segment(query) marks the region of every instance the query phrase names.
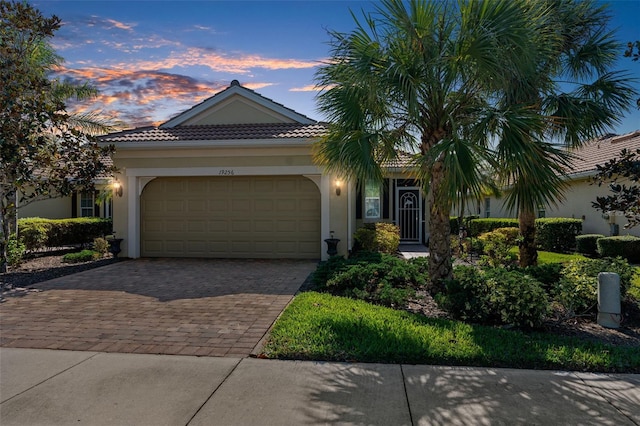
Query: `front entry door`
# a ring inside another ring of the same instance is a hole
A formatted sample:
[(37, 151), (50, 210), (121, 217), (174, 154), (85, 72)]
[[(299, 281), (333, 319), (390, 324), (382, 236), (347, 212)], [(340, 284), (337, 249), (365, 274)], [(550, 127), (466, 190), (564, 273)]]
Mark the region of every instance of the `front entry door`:
[(422, 199), (420, 189), (415, 187), (403, 188), (399, 187), (397, 190), (397, 211), (398, 225), (400, 229), (401, 242), (412, 242), (419, 243), (420, 241), (422, 222)]

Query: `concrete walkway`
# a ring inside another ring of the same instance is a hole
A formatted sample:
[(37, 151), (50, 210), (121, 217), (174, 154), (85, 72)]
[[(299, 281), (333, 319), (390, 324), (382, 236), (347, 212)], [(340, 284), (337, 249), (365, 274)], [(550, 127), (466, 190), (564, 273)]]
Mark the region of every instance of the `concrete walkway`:
[(247, 358), (175, 356), (0, 348), (0, 425), (11, 425), (199, 425), (311, 425), (330, 424), (413, 425), (537, 424), (546, 425), (640, 425), (640, 375), (613, 375), (485, 368), (438, 367), (434, 366), (330, 363), (266, 360)]

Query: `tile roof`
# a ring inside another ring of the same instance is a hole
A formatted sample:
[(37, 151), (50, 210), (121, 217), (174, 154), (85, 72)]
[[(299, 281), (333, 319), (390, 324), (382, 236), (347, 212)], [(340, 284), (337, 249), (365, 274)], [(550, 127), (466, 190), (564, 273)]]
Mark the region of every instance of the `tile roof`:
[(597, 164), (603, 164), (607, 161), (615, 157), (619, 157), (620, 151), (624, 148), (631, 150), (640, 149), (640, 130), (623, 135), (607, 136), (587, 142), (581, 147), (572, 151), (577, 157), (573, 163), (573, 167), (569, 174), (577, 174), (595, 171)]
[(415, 155), (403, 151), (399, 151), (396, 158), (384, 161), (382, 164), (382, 167), (388, 169), (395, 169), (406, 170), (414, 166), (414, 159)]
[(265, 123), (261, 124), (243, 124), (211, 125), (179, 126), (172, 128), (165, 128), (151, 127), (134, 129), (106, 135), (100, 138), (101, 142), (144, 142), (173, 141), (177, 142), (186, 141), (260, 139), (316, 138), (325, 134), (327, 127), (322, 123), (309, 124), (291, 123)]

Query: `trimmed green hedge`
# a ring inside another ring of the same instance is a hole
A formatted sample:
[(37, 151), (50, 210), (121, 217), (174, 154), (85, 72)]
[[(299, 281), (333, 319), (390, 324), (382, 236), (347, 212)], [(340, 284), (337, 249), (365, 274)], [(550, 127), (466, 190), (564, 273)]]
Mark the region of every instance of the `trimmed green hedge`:
[(476, 237), (484, 233), (490, 232), (496, 229), (501, 228), (505, 228), (512, 227), (519, 228), (518, 219), (510, 218), (481, 218), (469, 221), (469, 235), (475, 237)]
[(582, 220), (570, 218), (540, 218), (535, 220), (536, 230), (536, 243), (539, 249), (546, 251), (559, 252), (571, 252), (576, 246), (576, 237), (582, 232)]
[(585, 234), (583, 235), (578, 235), (576, 238), (576, 252), (590, 256), (597, 256), (597, 242), (600, 238), (604, 238), (605, 236), (601, 234)]
[[(451, 216), (450, 219), (450, 234), (453, 235), (458, 235), (460, 231), (460, 221), (458, 216)], [(469, 222), (472, 220), (477, 219), (480, 217), (476, 215), (471, 215), (469, 216), (464, 216), (463, 219), (464, 224), (467, 228), (468, 230), (469, 226)]]
[(599, 255), (603, 257), (615, 257), (619, 256), (627, 260), (632, 263), (640, 263), (640, 238), (628, 235), (629, 236), (617, 236), (601, 238), (597, 240), (597, 250)]
[(92, 243), (95, 238), (102, 237), (112, 233), (112, 219), (91, 218), (51, 219), (35, 218), (18, 219), (18, 237), (25, 245), (27, 250), (35, 250), (47, 247), (59, 247)]
[[(560, 252), (568, 252), (574, 249), (576, 244), (575, 236), (579, 235), (582, 229), (582, 222), (580, 219), (566, 218), (540, 218), (535, 221), (536, 231), (536, 241), (538, 248), (545, 251)], [(519, 228), (518, 219), (512, 218), (483, 218), (481, 219), (474, 219), (469, 222), (469, 231), (470, 235), (476, 237), (482, 234), (493, 231), (499, 228)]]

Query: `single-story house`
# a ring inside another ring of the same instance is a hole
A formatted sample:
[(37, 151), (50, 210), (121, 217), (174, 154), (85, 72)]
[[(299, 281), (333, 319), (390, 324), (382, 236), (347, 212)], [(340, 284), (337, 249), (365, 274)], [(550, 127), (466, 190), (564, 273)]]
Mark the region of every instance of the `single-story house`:
[[(597, 172), (597, 165), (602, 165), (613, 158), (618, 157), (622, 149), (636, 151), (640, 146), (640, 130), (622, 135), (610, 135), (590, 141), (572, 152), (575, 156), (572, 168), (569, 172), (569, 187), (565, 193), (565, 198), (556, 206), (540, 206), (538, 210), (538, 217), (567, 217), (583, 219), (583, 234), (624, 235), (631, 235), (640, 236), (640, 227), (625, 229), (626, 219), (620, 212), (612, 212), (605, 214), (591, 206), (597, 197), (611, 194), (608, 185), (599, 186), (592, 181)], [(514, 213), (506, 210), (502, 199), (492, 196), (486, 198), (477, 205), (477, 210), (468, 212), (483, 217), (515, 217)]]
[[(110, 203), (96, 204), (96, 192), (34, 203), (19, 210), (19, 216), (63, 217), (90, 216), (113, 217), (114, 234), (122, 240), (122, 257), (294, 258), (323, 259), (328, 258), (326, 238), (339, 238), (338, 253), (344, 255), (353, 247), (352, 233), (365, 223), (382, 221), (397, 223), (404, 243), (426, 244), (429, 234), (425, 198), (417, 182), (407, 174), (408, 154), (386, 165), (386, 178), (382, 184), (345, 182), (340, 176), (330, 175), (313, 162), (313, 143), (325, 134), (327, 126), (242, 86), (235, 79), (229, 87), (157, 127), (138, 128), (107, 135), (101, 138), (101, 143), (115, 145), (114, 164), (120, 170), (109, 184), (118, 186)], [(622, 230), (623, 218), (613, 214), (605, 216), (591, 207), (591, 202), (608, 191), (606, 186), (591, 185), (589, 178), (595, 174), (596, 166), (619, 154), (622, 148), (634, 149), (640, 146), (640, 131), (626, 135), (603, 138), (589, 143), (576, 152), (579, 159), (570, 174), (570, 188), (559, 207), (541, 206), (539, 217), (572, 217), (584, 219), (583, 232), (610, 235), (618, 224), (620, 233), (638, 235), (640, 229)], [(478, 203), (470, 203), (465, 214), (477, 214), (483, 217), (514, 217), (514, 213), (507, 212), (500, 198), (488, 197)]]
[(415, 182), (402, 172), (402, 160), (388, 165), (389, 175), (382, 185), (354, 185), (326, 172), (313, 163), (312, 144), (326, 132), (326, 126), (240, 85), (235, 79), (228, 88), (157, 127), (141, 128), (110, 134), (101, 138), (101, 143), (115, 145), (114, 164), (120, 169), (115, 179), (122, 189), (113, 197), (113, 220), (116, 237), (123, 238), (122, 255), (134, 258), (143, 257), (295, 258), (327, 259), (327, 246), (324, 240), (332, 237), (339, 239), (338, 252), (344, 256), (353, 245), (352, 236), (357, 227), (366, 222), (391, 221), (399, 224), (404, 242), (424, 243), (428, 233), (426, 229), (424, 198)]

